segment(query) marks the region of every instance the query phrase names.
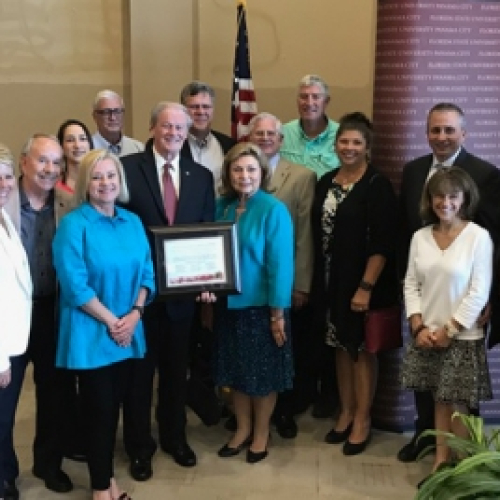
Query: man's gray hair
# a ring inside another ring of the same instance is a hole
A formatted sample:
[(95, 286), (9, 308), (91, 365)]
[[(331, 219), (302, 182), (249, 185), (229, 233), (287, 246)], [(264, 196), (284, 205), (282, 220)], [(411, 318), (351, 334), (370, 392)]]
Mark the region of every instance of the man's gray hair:
[(107, 89), (106, 89), (97, 93), (94, 99), (93, 104), (93, 110), (97, 109), (100, 101), (104, 99), (116, 99), (120, 101), (121, 103), (122, 108), (124, 108), (124, 102), (122, 97), (117, 93), (111, 90)]
[(282, 128), (282, 122), (274, 115), (270, 113), (266, 112), (261, 112), (256, 115), (252, 118), (248, 124), (248, 133), (251, 134), (260, 121), (264, 119), (269, 119), (274, 121), (276, 130), (281, 137), (283, 137)]
[(23, 146), (21, 150), (21, 156), (28, 156), (31, 150), (34, 141), (38, 139), (47, 139), (52, 140), (62, 149), (60, 144), (56, 136), (51, 134), (40, 133), (36, 133), (30, 136)]
[(182, 90), (180, 96), (180, 102), (184, 105), (186, 105), (187, 99), (188, 97), (195, 96), (202, 93), (205, 93), (209, 95), (212, 101), (215, 101), (215, 92), (213, 88), (208, 84), (204, 82), (200, 81), (192, 81), (185, 86)]
[(192, 119), (189, 114), (185, 106), (179, 103), (167, 101), (161, 101), (152, 108), (150, 116), (150, 129), (154, 128), (158, 121), (158, 117), (163, 111), (167, 109), (171, 109), (183, 112), (185, 116), (187, 128), (190, 128), (192, 124)]
[(330, 96), (329, 88), (327, 83), (319, 76), (314, 74), (308, 74), (303, 77), (300, 81), (298, 86), (299, 92), (302, 87), (305, 87), (315, 85), (321, 87), (324, 94), (328, 97)]

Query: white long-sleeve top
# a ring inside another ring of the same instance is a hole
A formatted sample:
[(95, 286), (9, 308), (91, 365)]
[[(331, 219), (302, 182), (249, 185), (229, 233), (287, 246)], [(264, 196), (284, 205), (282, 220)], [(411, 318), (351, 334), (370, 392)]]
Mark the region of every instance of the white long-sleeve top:
[(10, 366), (9, 356), (15, 356), (25, 353), (28, 341), (31, 321), (32, 299), (32, 284), (27, 257), (23, 246), (11, 220), (4, 209), (0, 210), (7, 227), (8, 233), (0, 224), (0, 372), (5, 372)]
[(488, 301), (492, 281), (493, 255), (493, 243), (487, 231), (474, 223), (469, 222), (446, 250), (441, 250), (434, 239), (431, 226), (424, 227), (415, 233), (411, 241), (407, 271), (404, 283), (404, 292), (407, 318), (415, 314), (421, 314), (423, 323), (431, 329), (441, 328), (452, 318), (466, 328), (455, 337), (460, 340), (473, 340), (483, 338), (484, 330), (476, 325), (477, 319)]

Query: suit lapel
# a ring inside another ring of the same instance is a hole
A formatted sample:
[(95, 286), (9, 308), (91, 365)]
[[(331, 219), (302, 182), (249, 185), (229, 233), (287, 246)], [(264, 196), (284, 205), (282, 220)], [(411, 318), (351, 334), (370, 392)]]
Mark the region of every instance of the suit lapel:
[(187, 158), (188, 159), (193, 160), (192, 152), (190, 146), (188, 142), (188, 140), (187, 138), (184, 142), (180, 153), (181, 157)]
[(166, 222), (166, 218), (164, 204), (159, 184), (158, 174), (153, 154), (149, 156), (145, 152), (139, 165), (146, 182), (146, 185), (149, 190), (157, 208)]
[(290, 175), (290, 171), (291, 169), (290, 164), (286, 161), (280, 158), (273, 175), (269, 187), (271, 192), (275, 195), (281, 190), (287, 179)]
[(193, 184), (195, 181), (189, 162), (185, 162), (181, 156), (179, 163), (179, 178), (180, 182), (179, 197), (177, 208), (176, 217), (184, 212), (188, 211), (189, 199), (189, 195), (196, 192), (195, 186)]

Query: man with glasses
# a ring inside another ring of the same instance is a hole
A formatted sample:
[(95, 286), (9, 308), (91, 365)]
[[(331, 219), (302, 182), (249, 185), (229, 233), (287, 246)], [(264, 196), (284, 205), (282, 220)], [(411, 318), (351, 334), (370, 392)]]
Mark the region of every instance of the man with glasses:
[(334, 142), (338, 124), (326, 116), (326, 108), (330, 100), (329, 89), (325, 81), (317, 75), (306, 75), (300, 80), (298, 89), (297, 102), (299, 118), (286, 123), (283, 127), (284, 142), (281, 151), (283, 157), (297, 164), (304, 165), (314, 171), (319, 179), (322, 175), (339, 166), (339, 161), (333, 149)]
[(212, 87), (202, 81), (192, 81), (181, 90), (180, 101), (187, 109), (193, 123), (190, 128), (188, 138), (181, 151), (181, 156), (195, 161), (211, 171), (213, 175), (216, 195), (220, 182), (222, 164), (225, 154), (237, 143), (231, 137), (211, 129), (214, 112), (215, 93)]
[(269, 186), (270, 192), (287, 205), (294, 223), (295, 261), (294, 282), (292, 301), (292, 341), (295, 367), (294, 388), (279, 394), (273, 417), (279, 436), (289, 439), (297, 436), (297, 426), (293, 417), (297, 406), (301, 406), (300, 401), (313, 383), (314, 369), (312, 365), (311, 343), (308, 329), (300, 328), (301, 310), (307, 303), (312, 279), (313, 261), (313, 245), (310, 218), (310, 213), (316, 185), (316, 175), (311, 170), (281, 158), (280, 151), (283, 137), (281, 120), (269, 113), (259, 113), (249, 122), (249, 140), (261, 148), (268, 160), (271, 180)]
[(143, 143), (127, 136), (123, 135), (123, 119), (125, 111), (124, 103), (122, 97), (114, 91), (108, 90), (103, 90), (98, 93), (94, 100), (92, 115), (97, 127), (97, 131), (92, 137), (95, 149), (106, 149), (118, 156), (125, 156), (134, 153), (141, 152), (145, 149)]

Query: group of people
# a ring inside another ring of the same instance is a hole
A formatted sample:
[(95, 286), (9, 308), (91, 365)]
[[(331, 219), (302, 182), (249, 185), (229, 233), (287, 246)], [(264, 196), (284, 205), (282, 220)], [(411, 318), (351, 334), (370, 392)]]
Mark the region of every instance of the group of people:
[[(145, 145), (122, 134), (125, 107), (121, 96), (108, 90), (97, 93), (92, 112), (98, 131), (92, 136), (84, 123), (73, 118), (62, 123), (56, 136), (36, 134), (27, 141), (20, 158), (21, 176), (16, 184), (13, 158), (6, 146), (0, 146), (0, 264), (3, 327), (0, 336), (0, 500), (20, 498), (15, 482), (19, 472), (13, 441), (15, 413), (27, 363), (32, 361), (36, 391), (36, 422), (33, 473), (53, 492), (71, 491), (72, 481), (61, 469), (63, 455), (84, 458), (88, 464), (93, 500), (130, 499), (120, 487), (113, 472), (113, 453), (120, 409), (123, 413), (123, 439), (134, 480), (148, 481), (157, 444), (152, 435), (153, 380), (158, 372), (156, 416), (160, 448), (184, 468), (196, 465), (197, 458), (186, 437), (186, 417), (194, 343), (209, 330), (207, 393), (216, 398), (216, 387), (229, 389), (233, 415), (225, 425), (235, 432), (217, 452), (224, 459), (245, 451), (248, 464), (266, 459), (272, 423), (284, 439), (298, 435), (294, 417), (314, 403), (316, 416), (332, 416), (338, 401), (338, 417), (324, 441), (343, 445), (344, 455), (362, 454), (371, 439), (371, 407), (376, 388), (377, 357), (365, 349), (365, 316), (368, 311), (394, 306), (400, 303), (401, 280), (411, 335), (404, 356), (401, 377), (403, 386), (415, 391), (418, 417), (414, 439), (397, 454), (401, 461), (414, 461), (432, 438), (418, 439), (424, 430), (433, 428), (464, 433), (451, 424), (454, 408), (476, 412), (479, 402), (492, 398), (484, 338), (485, 325), (493, 323), (490, 345), (495, 345), (496, 293), (493, 252), (500, 233), (500, 215), (495, 199), (500, 191), (500, 171), (463, 149), (466, 132), (463, 110), (451, 103), (436, 103), (427, 116), (427, 136), (432, 153), (404, 166), (399, 201), (389, 180), (371, 162), (372, 124), (362, 112), (348, 113), (337, 124), (325, 114), (330, 97), (327, 84), (317, 75), (307, 75), (299, 82), (297, 98), (298, 119), (284, 125), (271, 113), (260, 113), (250, 121), (248, 139), (240, 143), (211, 128), (216, 94), (208, 84), (194, 81), (181, 90), (180, 103), (161, 101), (150, 112), (150, 138)], [(149, 228), (214, 221), (235, 222), (238, 236), (241, 293), (224, 297), (202, 292), (198, 297), (162, 298), (157, 295), (155, 276), (165, 271), (156, 267), (154, 236)], [(449, 458), (445, 442), (438, 437), (434, 470)], [(74, 418), (67, 419), (68, 401), (73, 401)]]

